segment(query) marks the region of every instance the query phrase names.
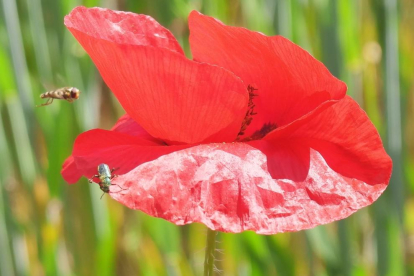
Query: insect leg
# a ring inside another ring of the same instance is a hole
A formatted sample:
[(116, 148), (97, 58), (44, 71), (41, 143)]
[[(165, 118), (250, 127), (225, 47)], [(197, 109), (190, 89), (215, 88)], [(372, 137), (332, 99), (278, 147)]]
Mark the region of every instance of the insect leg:
[(89, 179), (88, 180), (89, 183), (93, 183), (93, 179), (99, 177), (99, 175), (94, 175)]
[(115, 172), (113, 171), (120, 169), (118, 168), (112, 168), (111, 171), (111, 179), (110, 177), (111, 180), (117, 177), (119, 176), (117, 175), (112, 173)]
[(105, 193), (105, 191), (100, 198), (101, 200), (104, 195)]
[[(119, 190), (128, 190), (123, 188), (119, 185), (117, 184), (110, 184), (113, 186), (117, 186), (121, 189)], [(118, 192), (119, 192), (119, 191), (118, 190)]]
[(49, 98), (45, 105), (49, 105), (52, 104), (52, 103), (54, 99), (55, 98)]
[(53, 98), (49, 98), (46, 102), (40, 105), (35, 106), (37, 107), (49, 105), (53, 102)]

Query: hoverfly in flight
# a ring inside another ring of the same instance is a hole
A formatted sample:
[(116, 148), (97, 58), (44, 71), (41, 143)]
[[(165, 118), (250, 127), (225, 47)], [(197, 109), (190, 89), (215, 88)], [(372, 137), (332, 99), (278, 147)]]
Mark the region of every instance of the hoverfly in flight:
[(75, 87), (65, 87), (61, 88), (43, 93), (40, 96), (40, 98), (45, 99), (49, 99), (44, 103), (37, 106), (44, 106), (48, 105), (52, 103), (54, 99), (60, 99), (65, 100), (71, 103), (72, 102), (79, 98), (80, 94), (80, 90)]

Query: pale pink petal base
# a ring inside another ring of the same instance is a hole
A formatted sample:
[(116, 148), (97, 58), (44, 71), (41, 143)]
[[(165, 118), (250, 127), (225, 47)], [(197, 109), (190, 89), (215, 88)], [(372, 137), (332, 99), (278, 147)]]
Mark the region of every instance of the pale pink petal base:
[(320, 154), (311, 148), (309, 170), (306, 179), (302, 182), (297, 182), (287, 179), (273, 179), (268, 172), (266, 156), (260, 151), (246, 144), (238, 143), (201, 145), (165, 155), (153, 161), (143, 164), (126, 174), (119, 176), (112, 182), (121, 186), (124, 190), (115, 185), (111, 187), (110, 195), (116, 200), (130, 208), (140, 210), (152, 216), (163, 218), (178, 225), (200, 222), (214, 230), (235, 233), (250, 230), (260, 234), (272, 234), (289, 231), (298, 231), (344, 218), (375, 201), (386, 188), (386, 184), (369, 185), (359, 180), (342, 176), (329, 168)]

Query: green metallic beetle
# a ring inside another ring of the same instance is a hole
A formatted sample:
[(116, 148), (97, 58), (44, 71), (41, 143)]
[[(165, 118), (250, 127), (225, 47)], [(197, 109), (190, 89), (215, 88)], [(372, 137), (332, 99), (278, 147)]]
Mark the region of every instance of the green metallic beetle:
[(102, 198), (104, 194), (110, 192), (110, 189), (109, 189), (111, 185), (115, 185), (119, 187), (121, 190), (125, 190), (123, 188), (116, 184), (112, 184), (111, 181), (114, 178), (118, 176), (114, 174), (112, 174), (115, 169), (110, 170), (108, 165), (103, 163), (99, 165), (98, 164), (97, 171), (98, 169), (98, 174), (93, 176), (89, 179), (89, 183), (94, 183), (93, 178), (99, 178), (100, 182), (96, 183), (100, 186), (100, 189), (105, 193), (100, 197)]

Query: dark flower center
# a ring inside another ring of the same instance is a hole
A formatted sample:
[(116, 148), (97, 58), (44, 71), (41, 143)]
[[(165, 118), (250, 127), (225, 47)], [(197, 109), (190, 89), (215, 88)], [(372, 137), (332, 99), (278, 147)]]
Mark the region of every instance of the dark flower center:
[(246, 141), (257, 140), (263, 138), (268, 133), (277, 128), (277, 125), (273, 123), (267, 123), (263, 125), (261, 129), (254, 132), (250, 137), (246, 137), (242, 139), (239, 137), (244, 135), (247, 128), (251, 123), (253, 119), (253, 115), (255, 115), (258, 113), (254, 112), (255, 105), (253, 99), (259, 95), (255, 93), (255, 91), (259, 90), (250, 85), (248, 86), (249, 98), (248, 109), (247, 111), (240, 130), (237, 136), (236, 141)]
[(259, 95), (254, 93), (257, 89), (250, 85), (247, 87), (249, 94), (249, 98), (248, 109), (245, 116), (240, 130), (237, 136), (237, 139), (235, 140), (238, 140), (240, 136), (243, 136), (245, 131), (252, 121), (253, 119), (253, 115), (254, 115), (258, 114), (254, 112), (254, 109), (255, 105), (253, 101), (253, 99)]
[(250, 136), (250, 140), (257, 140), (262, 138), (267, 135), (267, 133), (271, 132), (272, 131), (277, 128), (277, 125), (273, 123), (267, 123), (263, 125), (261, 129), (256, 131)]

